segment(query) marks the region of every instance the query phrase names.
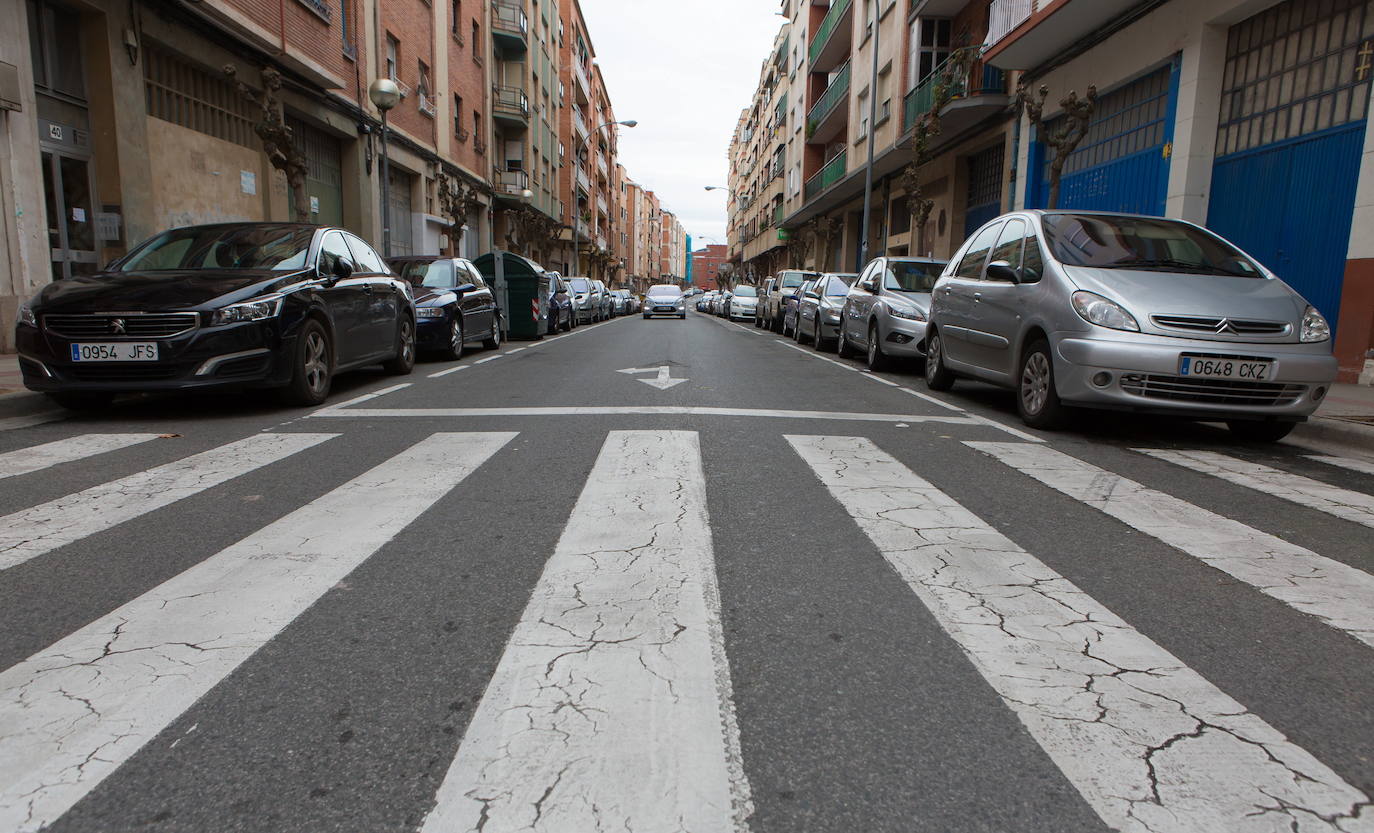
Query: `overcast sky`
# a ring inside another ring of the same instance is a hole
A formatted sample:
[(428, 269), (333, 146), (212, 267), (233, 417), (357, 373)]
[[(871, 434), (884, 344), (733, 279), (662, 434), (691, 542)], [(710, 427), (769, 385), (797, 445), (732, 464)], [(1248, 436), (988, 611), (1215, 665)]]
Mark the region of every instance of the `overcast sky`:
[[(664, 208), (676, 214), (693, 238), (693, 248), (712, 242), (726, 243), (726, 195), (723, 191), (704, 192), (705, 185), (727, 186), (729, 143), (741, 111), (750, 103), (761, 67), (784, 20), (778, 0), (580, 0), (617, 120), (638, 120), (636, 129), (621, 128), (620, 159), (634, 181), (655, 192)], [(716, 241), (697, 240), (704, 235)]]

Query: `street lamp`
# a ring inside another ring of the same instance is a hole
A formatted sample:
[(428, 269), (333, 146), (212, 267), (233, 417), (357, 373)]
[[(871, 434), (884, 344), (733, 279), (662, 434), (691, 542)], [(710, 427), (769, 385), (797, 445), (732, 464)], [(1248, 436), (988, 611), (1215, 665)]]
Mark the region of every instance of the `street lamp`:
[(721, 186), (705, 186), (704, 191), (722, 190), (728, 193), (733, 193), (731, 189)]
[(403, 96), (397, 83), (389, 78), (380, 78), (373, 81), (369, 87), (368, 93), (371, 101), (381, 113), (382, 128), (381, 135), (381, 159), (380, 166), (382, 219), (383, 229), (383, 257), (391, 257), (391, 239), (389, 203), (389, 173), (387, 143), (388, 139), (388, 128), (387, 117), (388, 111), (396, 106)]
[[(574, 257), (573, 270), (574, 275), (580, 276), (580, 236), (578, 226), (580, 218), (577, 207), (576, 195), (577, 187), (576, 176), (574, 172), (573, 183), (573, 243), (573, 253)], [(618, 125), (630, 128), (636, 127), (638, 123), (636, 120), (625, 120), (621, 121), (609, 121), (598, 126), (589, 132), (589, 140), (592, 135), (609, 126)], [(578, 146), (579, 141), (574, 131), (574, 157), (576, 162), (581, 162)]]

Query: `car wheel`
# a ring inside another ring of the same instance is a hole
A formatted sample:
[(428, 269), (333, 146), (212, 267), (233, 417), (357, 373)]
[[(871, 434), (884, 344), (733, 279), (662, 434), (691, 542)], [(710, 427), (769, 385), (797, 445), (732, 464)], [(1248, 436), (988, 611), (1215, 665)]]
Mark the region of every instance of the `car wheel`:
[(954, 386), (955, 376), (945, 365), (943, 361), (943, 349), (942, 338), (937, 331), (933, 330), (928, 334), (924, 376), (927, 387), (932, 390), (939, 391), (948, 391)]
[(772, 321), (770, 328), (774, 333), (781, 334), (785, 334), (783, 329), (784, 325), (784, 319), (780, 316), (775, 316)]
[(407, 375), (411, 373), (415, 364), (415, 326), (413, 320), (408, 316), (403, 316), (398, 327), (396, 356), (382, 364), (387, 373), (394, 375)]
[(821, 327), (819, 313), (815, 323), (813, 334), (813, 346), (817, 352), (825, 352), (825, 345), (826, 341), (823, 337)]
[(49, 399), (64, 408), (75, 411), (90, 411), (103, 409), (111, 405), (115, 394), (98, 392), (52, 392), (47, 394)]
[(836, 348), (837, 355), (841, 358), (849, 358), (853, 356), (854, 352), (846, 337), (846, 330), (842, 319), (839, 329)]
[(493, 316), (493, 320), (491, 334), (483, 340), (483, 346), (487, 349), (498, 349), (501, 343), (501, 336), (500, 321), (499, 317)]
[(1021, 369), (1018, 379), (1017, 395), (1018, 411), (1024, 423), (1032, 428), (1047, 429), (1059, 428), (1065, 421), (1067, 416), (1066, 410), (1060, 401), (1055, 386), (1052, 360), (1048, 342), (1042, 339), (1034, 342), (1027, 349), (1021, 363)]
[(305, 406), (320, 405), (328, 396), (332, 381), (332, 350), (328, 336), (324, 328), (317, 320), (307, 320), (297, 337), (292, 361), (293, 371), (291, 381), (283, 391), (283, 397), (289, 404)]
[(1268, 420), (1263, 421), (1235, 420), (1226, 423), (1230, 431), (1237, 439), (1248, 442), (1276, 442), (1284, 438), (1293, 430), (1297, 423)]
[(868, 340), (866, 356), (868, 370), (876, 372), (887, 369), (890, 364), (890, 360), (882, 351), (878, 327), (876, 322), (871, 322), (868, 331)]
[(461, 317), (456, 312), (450, 326), (448, 343), (442, 353), (444, 358), (451, 361), (461, 359), (464, 349), (464, 335)]

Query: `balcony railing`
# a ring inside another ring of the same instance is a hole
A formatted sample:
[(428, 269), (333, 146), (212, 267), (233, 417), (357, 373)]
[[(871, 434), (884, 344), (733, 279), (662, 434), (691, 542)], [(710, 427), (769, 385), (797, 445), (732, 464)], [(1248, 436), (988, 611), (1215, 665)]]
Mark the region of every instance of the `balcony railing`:
[(911, 131), (919, 118), (930, 111), (934, 105), (936, 87), (947, 82), (950, 86), (951, 101), (981, 95), (1005, 94), (1006, 90), (1006, 78), (1003, 70), (980, 62), (973, 63), (966, 72), (958, 72), (952, 58), (942, 63), (924, 80), (904, 98), (903, 132)]
[(589, 196), (592, 192), (592, 187), (590, 179), (582, 166), (578, 165), (576, 172), (576, 182)]
[(509, 50), (514, 54), (522, 54), (527, 50), (528, 19), (522, 4), (505, 0), (494, 0), (492, 4), (492, 32), (498, 47)]
[(436, 106), (434, 98), (424, 94), (420, 93), (418, 97), (417, 105), (420, 112), (432, 118), (435, 116)]
[(521, 170), (510, 171), (506, 170), (499, 170), (494, 173), (498, 192), (517, 196), (521, 196), (524, 190), (528, 189), (529, 183), (529, 175), (527, 171)]
[(523, 122), (528, 120), (529, 112), (529, 103), (527, 95), (522, 89), (513, 87), (493, 86), (493, 115), (499, 117), (503, 116), (512, 117)]
[(778, 203), (773, 211), (772, 224), (775, 227), (781, 227), (784, 216), (784, 203)]
[(589, 132), (585, 121), (580, 111), (574, 109), (573, 114), (573, 121), (575, 126), (584, 139), (589, 135)]
[(812, 39), (808, 52), (809, 65), (814, 66), (845, 13), (847, 12), (852, 4), (852, 0), (835, 0)]
[(806, 133), (808, 138), (815, 132), (818, 127), (835, 109), (840, 103), (847, 101), (850, 84), (850, 65), (847, 61), (808, 113)]
[(847, 151), (842, 151), (823, 166), (821, 170), (806, 181), (804, 189), (804, 201), (810, 201), (832, 185), (842, 179), (847, 169)]
[(1033, 0), (993, 0), (990, 7), (989, 30), (985, 41), (988, 46), (995, 45), (1031, 16), (1039, 4)]

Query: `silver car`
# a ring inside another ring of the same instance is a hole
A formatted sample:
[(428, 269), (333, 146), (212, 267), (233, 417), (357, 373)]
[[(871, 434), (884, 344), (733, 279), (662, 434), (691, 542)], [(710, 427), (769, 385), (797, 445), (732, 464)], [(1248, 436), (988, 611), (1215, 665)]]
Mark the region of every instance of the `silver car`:
[(573, 304), (574, 319), (576, 324), (592, 323), (600, 319), (600, 299), (594, 282), (584, 277), (568, 277), (563, 279), (569, 287)]
[(655, 285), (648, 289), (642, 311), (642, 318), (648, 319), (654, 316), (671, 315), (682, 319), (686, 319), (686, 301), (679, 286), (673, 285)]
[(1064, 422), (1067, 406), (1088, 406), (1165, 413), (1226, 422), (1236, 437), (1257, 441), (1277, 441), (1317, 408), (1337, 374), (1328, 324), (1319, 311), (1258, 262), (1204, 228), (1178, 220), (1112, 213), (1027, 211), (1006, 215), (984, 226), (965, 244), (936, 284), (930, 318), (926, 380), (932, 389), (947, 390), (958, 376), (974, 377), (1017, 390), (1018, 411), (1026, 425), (1050, 429)]
[(724, 316), (731, 320), (751, 320), (755, 318), (758, 299), (757, 289), (750, 285), (739, 285), (733, 289), (726, 304)]
[(596, 300), (596, 307), (598, 311), (598, 319), (603, 321), (614, 317), (613, 308), (613, 303), (610, 292), (605, 283), (600, 280), (593, 280), (592, 284), (594, 288), (594, 296)]
[(917, 257), (880, 257), (869, 263), (848, 293), (842, 312), (840, 330), (837, 336), (837, 350), (843, 358), (861, 350), (871, 371), (884, 370), (897, 358), (922, 360), (925, 356), (927, 323), (934, 283), (946, 266), (946, 261)]
[(842, 310), (850, 289), (858, 276), (854, 273), (826, 273), (806, 290), (799, 302), (794, 337), (798, 343), (808, 338), (818, 351), (824, 351), (838, 336)]

